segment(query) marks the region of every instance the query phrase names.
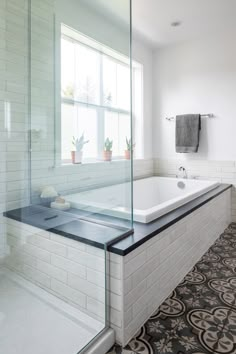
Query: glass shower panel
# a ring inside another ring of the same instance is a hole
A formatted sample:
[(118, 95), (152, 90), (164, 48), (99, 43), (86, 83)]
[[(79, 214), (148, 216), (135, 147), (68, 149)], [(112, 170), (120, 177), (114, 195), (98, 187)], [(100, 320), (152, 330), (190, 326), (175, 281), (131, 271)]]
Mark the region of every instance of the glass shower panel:
[[(72, 0), (0, 0), (0, 198), (0, 352), (6, 354), (73, 354), (83, 351), (93, 340), (106, 332), (109, 322), (109, 289), (106, 281), (109, 276), (109, 265), (107, 259), (107, 247), (116, 240), (132, 231), (132, 210), (131, 206), (132, 184), (132, 160), (124, 160), (125, 140), (131, 137), (130, 77), (130, 5), (128, 0), (111, 2), (99, 0), (88, 1)], [(108, 62), (114, 63), (111, 81), (107, 80)], [(104, 142), (108, 138), (114, 142), (106, 145), (111, 150), (104, 154)], [(112, 154), (112, 162), (104, 158)]]
[[(30, 236), (31, 244), (49, 253), (49, 259), (40, 259), (40, 254), (34, 254), (37, 263), (38, 279), (43, 272), (49, 278), (39, 285), (58, 300), (66, 303), (65, 316), (75, 314), (74, 323), (86, 333), (76, 340), (77, 353), (107, 328), (109, 321), (109, 290), (105, 280), (108, 275), (107, 246), (132, 232), (132, 159), (125, 159), (126, 139), (132, 139), (131, 117), (130, 20), (130, 4), (129, 0), (110, 2), (99, 0), (69, 0), (31, 0), (29, 14), (30, 36), (29, 74), (30, 166), (30, 207), (22, 212), (24, 222), (36, 228), (37, 232)], [(71, 339), (65, 333), (64, 343)], [(34, 272), (30, 277), (37, 282)]]
[(32, 1), (31, 10), (31, 106), (31, 203), (48, 207), (55, 207), (62, 211), (68, 207), (69, 212), (76, 212), (78, 217), (90, 217), (108, 222), (112, 225), (122, 225), (125, 231), (132, 229), (131, 186), (132, 162), (125, 159), (126, 139), (131, 139), (131, 124), (130, 15), (130, 1), (108, 3), (102, 0), (92, 1), (78, 1), (52, 0), (47, 2), (46, 14), (36, 1)]

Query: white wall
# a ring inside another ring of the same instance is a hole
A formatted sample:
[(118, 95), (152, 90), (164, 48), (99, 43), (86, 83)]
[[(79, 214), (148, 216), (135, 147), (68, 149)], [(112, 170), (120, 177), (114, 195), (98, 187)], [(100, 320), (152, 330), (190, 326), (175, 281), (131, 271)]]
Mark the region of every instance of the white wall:
[[(57, 21), (63, 23), (100, 42), (124, 54), (129, 55), (130, 50), (129, 27), (122, 24), (118, 24), (110, 15), (102, 14), (99, 6), (93, 8), (86, 6), (83, 2), (76, 0), (70, 0), (69, 3), (65, 0), (56, 0), (55, 4)], [(124, 16), (126, 16), (128, 23), (129, 17), (129, 11), (128, 0), (127, 2), (127, 6), (124, 10)], [(116, 12), (116, 8), (114, 5), (114, 12)]]
[[(154, 121), (153, 138), (154, 156), (160, 158), (199, 158), (209, 160), (236, 160), (236, 141), (235, 137), (236, 125), (236, 51), (235, 43), (236, 39), (236, 30), (215, 36), (164, 48), (156, 51), (154, 55), (154, 77), (153, 96)], [(200, 146), (198, 154), (175, 154), (175, 123), (166, 121), (164, 117), (170, 117), (183, 113), (214, 113), (215, 119), (202, 119), (202, 126)]]

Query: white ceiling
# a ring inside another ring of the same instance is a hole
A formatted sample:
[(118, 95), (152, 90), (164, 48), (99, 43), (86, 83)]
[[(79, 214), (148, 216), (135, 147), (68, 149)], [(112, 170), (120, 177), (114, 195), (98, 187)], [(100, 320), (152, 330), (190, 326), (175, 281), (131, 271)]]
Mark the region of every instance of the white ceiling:
[[(133, 0), (133, 24), (134, 30), (149, 41), (156, 47), (193, 39), (221, 31), (227, 28), (236, 28), (236, 0)], [(181, 27), (170, 27), (172, 21), (182, 21)]]
[[(154, 47), (158, 47), (179, 42), (193, 39), (221, 31), (228, 28), (236, 28), (236, 0), (132, 0), (133, 30), (135, 34), (149, 42)], [(128, 14), (129, 6), (128, 0), (80, 0), (107, 16), (113, 21), (119, 21), (123, 24), (129, 20)], [(181, 27), (170, 27), (172, 21), (182, 21)]]

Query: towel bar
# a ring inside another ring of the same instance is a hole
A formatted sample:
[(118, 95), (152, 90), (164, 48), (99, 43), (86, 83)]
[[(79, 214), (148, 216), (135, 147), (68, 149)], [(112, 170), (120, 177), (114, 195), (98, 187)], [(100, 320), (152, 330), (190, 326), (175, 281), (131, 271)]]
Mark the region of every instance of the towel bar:
[[(201, 118), (213, 118), (214, 116), (215, 115), (211, 113), (209, 114), (201, 114)], [(166, 120), (171, 121), (175, 119), (175, 117), (166, 117)]]

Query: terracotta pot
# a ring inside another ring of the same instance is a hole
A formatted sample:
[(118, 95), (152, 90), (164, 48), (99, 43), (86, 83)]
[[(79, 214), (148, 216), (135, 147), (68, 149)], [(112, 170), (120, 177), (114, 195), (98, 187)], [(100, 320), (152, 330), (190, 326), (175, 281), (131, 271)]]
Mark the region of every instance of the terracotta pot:
[(126, 160), (130, 160), (131, 158), (131, 151), (129, 150), (125, 150), (125, 158)]
[(82, 162), (83, 152), (81, 151), (71, 151), (71, 156), (73, 165), (74, 164), (81, 164)]
[(112, 159), (112, 151), (103, 151), (103, 157), (104, 161), (111, 161)]

